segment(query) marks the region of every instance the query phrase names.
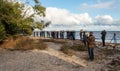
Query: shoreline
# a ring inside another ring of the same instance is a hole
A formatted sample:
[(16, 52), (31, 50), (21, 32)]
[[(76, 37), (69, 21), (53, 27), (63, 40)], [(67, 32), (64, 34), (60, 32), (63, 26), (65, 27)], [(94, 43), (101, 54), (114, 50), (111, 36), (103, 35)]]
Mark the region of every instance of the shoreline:
[[(79, 43), (79, 40), (81, 44), (82, 41), (79, 39), (72, 40), (68, 39), (64, 38), (66, 39), (55, 38), (51, 38), (41, 37), (36, 37), (32, 36), (32, 37), (29, 38), (36, 39), (40, 39), (45, 40), (43, 39), (47, 40), (51, 40), (64, 41), (78, 41)], [(106, 42), (106, 46), (111, 47), (109, 46), (114, 47), (112, 46), (117, 45), (120, 49), (120, 43), (115, 43), (117, 44), (114, 43)], [(102, 41), (95, 41), (97, 46), (102, 46)]]

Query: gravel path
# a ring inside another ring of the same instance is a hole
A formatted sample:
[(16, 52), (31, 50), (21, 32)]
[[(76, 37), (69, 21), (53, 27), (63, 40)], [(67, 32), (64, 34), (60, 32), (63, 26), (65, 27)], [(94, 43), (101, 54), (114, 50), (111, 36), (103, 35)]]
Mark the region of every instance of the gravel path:
[(0, 49), (0, 71), (78, 71), (82, 69), (81, 67), (77, 67), (69, 63), (57, 58), (53, 56), (51, 56), (47, 54), (40, 52), (35, 51), (37, 50), (22, 51), (11, 51), (3, 49)]

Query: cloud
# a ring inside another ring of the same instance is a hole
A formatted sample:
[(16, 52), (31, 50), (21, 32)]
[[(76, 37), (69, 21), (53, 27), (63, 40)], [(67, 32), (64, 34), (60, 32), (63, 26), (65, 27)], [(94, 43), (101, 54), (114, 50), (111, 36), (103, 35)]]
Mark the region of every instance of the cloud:
[(80, 10), (81, 8), (84, 9), (115, 9), (119, 7), (120, 7), (119, 3), (118, 5), (119, 1), (115, 0), (106, 1), (106, 2), (101, 0), (97, 0), (97, 3), (93, 4), (84, 3), (80, 6)]
[(99, 15), (93, 18), (87, 13), (77, 14), (70, 13), (69, 11), (65, 9), (61, 9), (52, 7), (48, 7), (46, 10), (46, 15), (45, 19), (48, 20), (50, 20), (52, 22), (50, 26), (44, 29), (45, 30), (78, 30), (82, 29), (89, 30), (97, 31), (105, 29), (106, 30), (110, 30), (108, 31), (113, 30), (119, 30), (120, 27), (118, 25), (120, 24), (120, 20), (119, 19), (117, 20), (112, 18), (112, 16), (108, 15)]
[(71, 13), (67, 10), (65, 9), (61, 9), (50, 7), (49, 6), (46, 10), (46, 19), (48, 19), (52, 21), (52, 24), (57, 25), (55, 24), (60, 25), (68, 25), (66, 26), (70, 25), (68, 26), (77, 25), (84, 24), (88, 24), (92, 23), (92, 19), (89, 15), (88, 13), (80, 14), (75, 14)]
[[(34, 20), (36, 21), (40, 21), (38, 22), (42, 21), (40, 20), (51, 21), (51, 25), (50, 26), (45, 28), (44, 30), (81, 30), (79, 29), (90, 30), (88, 31), (92, 30), (95, 31), (95, 30), (97, 31), (105, 29), (106, 30), (118, 30), (119, 32), (120, 24), (120, 19), (116, 19), (118, 20), (112, 18), (112, 16), (108, 15), (99, 15), (94, 18), (91, 17), (88, 13), (84, 13), (76, 14), (70, 12), (66, 9), (62, 9), (53, 7), (50, 7), (46, 8), (46, 17), (44, 18), (37, 15), (35, 15)], [(34, 11), (30, 6), (26, 6), (24, 12), (27, 8), (29, 10), (25, 13), (27, 13), (27, 17), (28, 16), (34, 13)], [(86, 4), (84, 4), (84, 6), (89, 6)]]
[[(99, 15), (94, 18), (93, 18), (87, 13), (76, 14), (72, 13), (65, 9), (61, 9), (53, 7), (49, 7), (47, 8), (46, 9), (46, 17), (44, 18), (37, 15), (35, 15), (34, 19), (35, 21), (39, 21), (40, 22), (41, 20), (50, 21), (52, 22), (50, 26), (45, 28), (44, 30), (77, 30), (77, 31), (81, 29), (87, 30), (91, 31), (89, 30), (96, 31), (103, 30), (103, 29), (111, 31), (112, 30), (114, 30), (119, 31), (120, 25), (120, 19), (116, 19), (118, 20), (112, 18), (112, 16), (108, 15)], [(33, 9), (31, 8), (29, 9), (29, 7), (25, 7), (25, 8), (30, 10), (27, 11), (28, 16), (33, 13)]]
[(96, 24), (102, 25), (107, 24), (113, 24), (113, 18), (109, 15), (105, 15), (103, 16), (96, 16), (95, 19)]
[(98, 8), (105, 9), (103, 8), (108, 9), (112, 8), (113, 4), (114, 6), (114, 2), (112, 1), (110, 2), (105, 2), (96, 4), (89, 6), (92, 8)]
[(120, 12), (120, 11), (119, 7), (120, 9), (120, 3), (119, 5), (120, 1), (120, 0), (107, 0), (109, 1), (101, 0), (97, 0), (97, 3), (93, 4), (83, 3), (80, 5), (79, 10), (84, 11), (98, 10), (104, 10), (102, 9), (106, 10), (110, 10), (113, 11)]

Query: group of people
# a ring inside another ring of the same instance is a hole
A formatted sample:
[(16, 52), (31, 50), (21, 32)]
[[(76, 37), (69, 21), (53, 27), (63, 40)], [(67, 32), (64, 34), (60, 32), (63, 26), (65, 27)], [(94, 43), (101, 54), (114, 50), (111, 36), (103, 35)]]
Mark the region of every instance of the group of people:
[[(89, 56), (90, 60), (94, 60), (94, 52), (93, 52), (95, 45), (96, 47), (95, 42), (95, 35), (94, 37), (93, 32), (89, 32), (81, 30), (80, 31), (79, 36), (80, 34), (80, 39), (88, 49)], [(75, 31), (46, 31), (46, 35), (49, 39), (50, 37), (53, 38), (57, 38), (66, 39), (75, 40)], [(104, 46), (105, 46), (105, 42), (106, 32), (104, 29), (101, 33), (102, 36), (101, 37), (103, 45)], [(40, 32), (40, 36), (41, 36), (45, 37), (45, 31), (41, 31), (43, 32)], [(35, 33), (34, 32), (34, 34), (35, 34)], [(38, 33), (37, 34), (38, 36)]]
[(81, 30), (80, 31), (80, 39), (88, 49), (89, 58), (91, 61), (94, 60), (94, 52), (93, 52), (95, 45), (95, 38), (93, 34), (93, 32), (88, 32)]
[[(95, 35), (94, 37), (93, 32), (89, 32), (91, 33), (81, 30), (80, 31), (80, 39), (88, 49), (89, 58), (91, 61), (94, 60), (94, 50), (93, 52), (95, 45), (96, 47), (95, 40)], [(101, 33), (102, 36), (101, 37), (103, 45), (104, 46), (105, 46), (105, 42), (106, 32), (104, 29)]]
[(75, 31), (51, 31), (51, 37), (53, 38), (55, 38), (66, 39), (64, 38), (68, 39), (75, 40)]

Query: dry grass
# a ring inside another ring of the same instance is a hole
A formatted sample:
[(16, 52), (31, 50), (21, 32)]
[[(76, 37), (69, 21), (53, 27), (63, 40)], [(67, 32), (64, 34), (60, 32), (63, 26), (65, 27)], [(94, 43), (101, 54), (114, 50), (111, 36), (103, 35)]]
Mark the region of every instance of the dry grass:
[(8, 38), (6, 41), (5, 40), (1, 46), (3, 48), (9, 49), (12, 50), (25, 50), (38, 49), (42, 49), (40, 50), (48, 48), (46, 47), (48, 46), (41, 41), (39, 40), (34, 40), (29, 38), (29, 37), (22, 36), (20, 37), (19, 37), (15, 39), (11, 38), (13, 37)]
[(60, 50), (64, 53), (70, 56), (74, 55), (76, 53), (68, 47), (69, 46), (63, 45)]
[(110, 71), (120, 71), (120, 57), (115, 57), (117, 58), (112, 59), (112, 61), (107, 64), (107, 68), (108, 67)]
[(7, 39), (3, 41), (0, 45), (1, 48), (6, 48), (11, 49), (16, 45), (15, 41), (12, 37), (8, 37)]
[(43, 42), (52, 42), (57, 43), (64, 44), (68, 43), (64, 40), (62, 40), (58, 39), (60, 40), (56, 39), (42, 39)]
[(83, 45), (74, 45), (72, 46), (64, 45), (61, 47), (61, 51), (66, 54), (70, 55), (74, 55), (75, 53), (75, 51), (86, 51), (87, 50), (85, 46)]
[(107, 56), (110, 55), (120, 54), (120, 50), (114, 49), (101, 49), (101, 51), (100, 52)]
[(87, 48), (83, 45), (74, 45), (69, 48), (76, 51), (87, 51)]

